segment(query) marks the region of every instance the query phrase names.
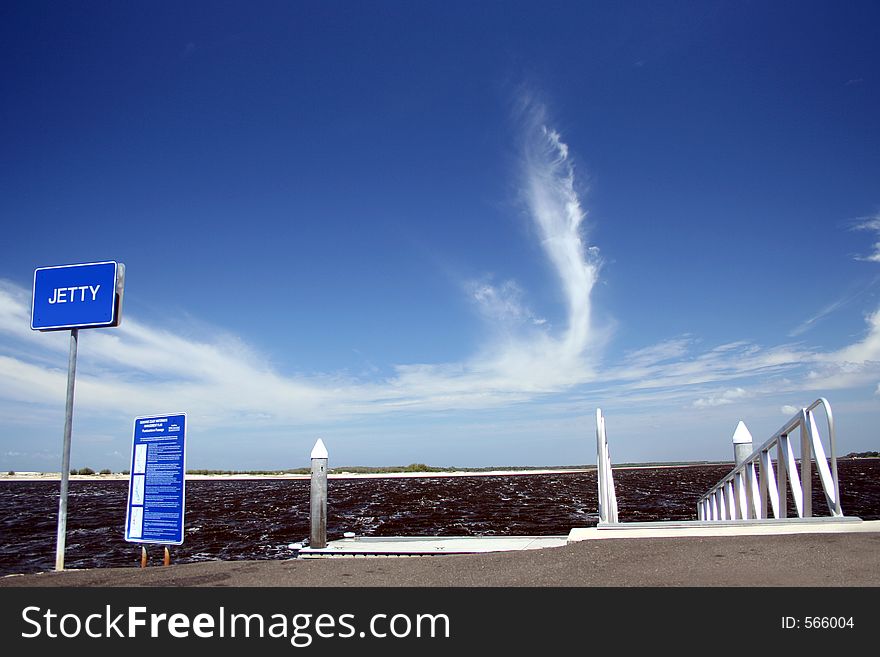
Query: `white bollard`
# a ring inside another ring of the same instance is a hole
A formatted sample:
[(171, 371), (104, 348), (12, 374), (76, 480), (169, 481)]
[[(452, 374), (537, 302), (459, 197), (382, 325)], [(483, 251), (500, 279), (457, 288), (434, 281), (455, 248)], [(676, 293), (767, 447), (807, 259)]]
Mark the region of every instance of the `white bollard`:
[(753, 438), (743, 421), (740, 421), (737, 426), (733, 435), (735, 463), (738, 467), (753, 451)]
[(322, 440), (319, 437), (311, 453), (310, 510), (310, 548), (325, 548), (327, 544), (326, 534), (327, 524), (327, 474), (328, 452)]

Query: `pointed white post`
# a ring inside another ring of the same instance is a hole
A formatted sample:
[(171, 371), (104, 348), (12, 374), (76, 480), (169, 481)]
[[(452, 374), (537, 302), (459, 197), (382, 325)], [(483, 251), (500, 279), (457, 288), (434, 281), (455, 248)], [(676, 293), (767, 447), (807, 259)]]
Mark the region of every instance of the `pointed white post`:
[[(735, 505), (732, 509), (732, 519), (747, 519), (754, 516), (751, 508), (750, 483), (746, 476), (746, 468), (734, 475), (734, 496)], [(740, 421), (735, 430), (733, 437), (735, 463), (737, 467), (744, 463), (753, 451), (753, 439), (744, 422)]]
[(315, 444), (311, 453), (310, 510), (310, 540), (309, 547), (314, 548), (325, 548), (327, 544), (326, 536), (327, 520), (327, 474), (328, 452), (320, 437)]
[(740, 421), (737, 426), (733, 435), (735, 462), (738, 467), (752, 452), (753, 438), (743, 421)]

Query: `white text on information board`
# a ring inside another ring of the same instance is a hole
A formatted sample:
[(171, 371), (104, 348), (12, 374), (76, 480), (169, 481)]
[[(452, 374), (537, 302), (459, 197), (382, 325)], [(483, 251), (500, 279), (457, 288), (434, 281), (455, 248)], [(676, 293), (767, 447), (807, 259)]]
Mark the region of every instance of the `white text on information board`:
[(125, 531), (125, 540), (131, 542), (169, 544), (180, 545), (183, 541), (183, 528), (185, 501), (185, 442), (186, 414), (140, 417), (135, 419)]

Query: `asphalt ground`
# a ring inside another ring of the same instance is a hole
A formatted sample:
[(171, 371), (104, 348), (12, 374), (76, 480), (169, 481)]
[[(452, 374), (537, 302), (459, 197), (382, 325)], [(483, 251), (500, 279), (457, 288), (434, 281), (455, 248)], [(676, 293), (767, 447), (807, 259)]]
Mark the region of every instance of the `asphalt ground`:
[(482, 554), (411, 557), (340, 557), (267, 561), (215, 561), (161, 566), (91, 569), (0, 577), (0, 587), (716, 587), (880, 587), (880, 532), (755, 536), (606, 539), (576, 542), (562, 547)]

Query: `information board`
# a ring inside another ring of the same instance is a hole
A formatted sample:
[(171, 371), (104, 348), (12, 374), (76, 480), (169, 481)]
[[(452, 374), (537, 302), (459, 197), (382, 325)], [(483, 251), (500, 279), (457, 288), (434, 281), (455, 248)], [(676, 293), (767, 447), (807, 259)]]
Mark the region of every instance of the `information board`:
[(184, 414), (135, 418), (133, 437), (129, 488), (124, 540), (131, 542), (169, 544), (180, 545), (183, 541), (183, 528), (185, 501), (185, 440), (186, 418)]

